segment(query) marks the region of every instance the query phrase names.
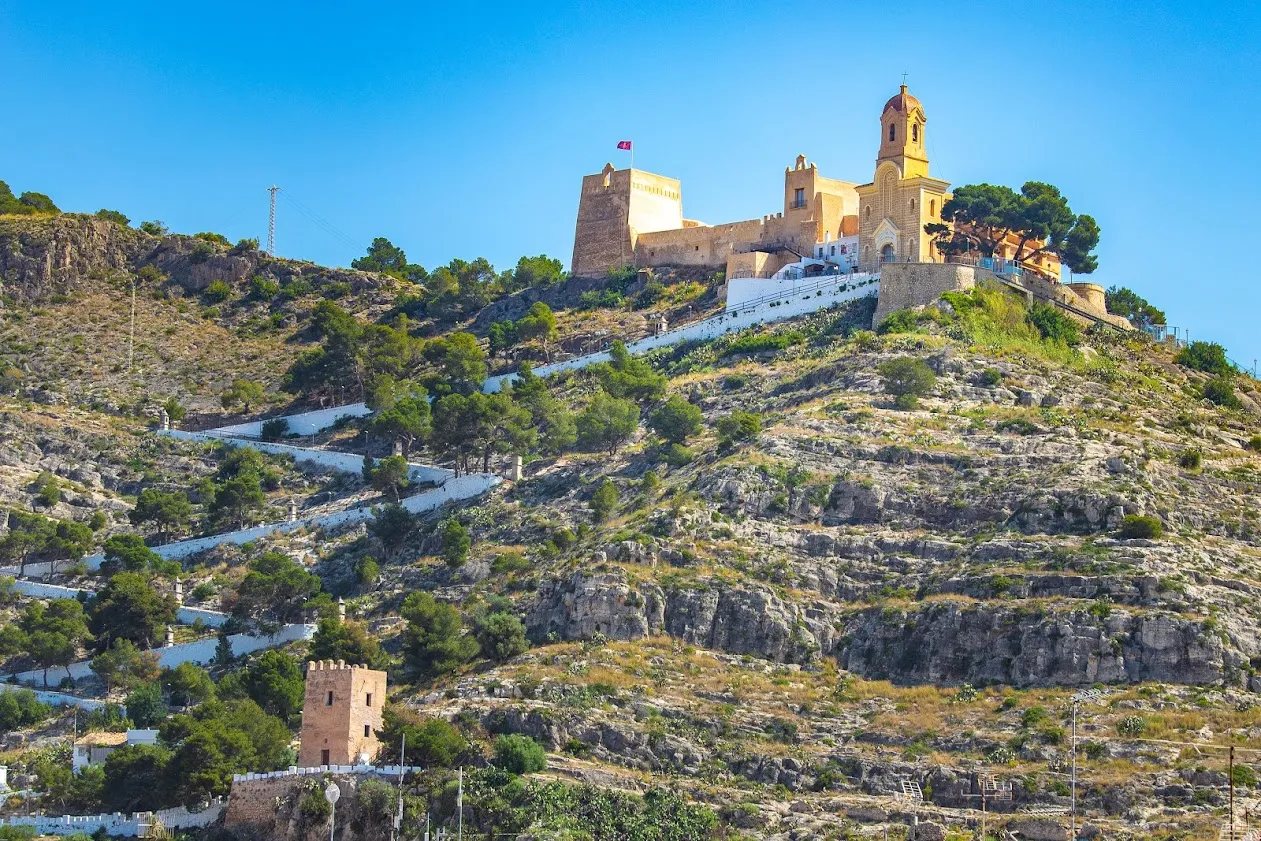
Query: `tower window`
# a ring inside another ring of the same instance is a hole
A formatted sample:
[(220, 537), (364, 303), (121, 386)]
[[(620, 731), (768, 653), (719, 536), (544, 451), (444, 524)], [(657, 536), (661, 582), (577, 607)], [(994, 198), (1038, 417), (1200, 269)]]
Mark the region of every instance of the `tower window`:
[(930, 200), (930, 216), (936, 216), (936, 204), (935, 200)]
[(364, 738), (369, 738), (371, 734), (370, 731), (370, 725), (365, 723), (364, 728)]
[(326, 697), (326, 706), (333, 706), (334, 700), (334, 694), (332, 691), (328, 691)]
[(914, 198), (913, 197), (910, 201), (910, 208), (912, 212), (915, 211), (916, 207), (916, 202)]
[(893, 141), (896, 140), (896, 124), (891, 123), (889, 126), (889, 141)]
[(373, 703), (373, 693), (366, 693), (366, 707), (372, 707)]
[(918, 124), (912, 124), (912, 138), (913, 142), (919, 142), (919, 129)]

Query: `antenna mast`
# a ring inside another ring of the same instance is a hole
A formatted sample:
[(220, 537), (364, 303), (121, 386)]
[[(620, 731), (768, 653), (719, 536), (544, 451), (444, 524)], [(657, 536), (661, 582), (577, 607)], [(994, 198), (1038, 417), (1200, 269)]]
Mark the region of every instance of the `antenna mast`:
[(267, 251), (270, 256), (275, 257), (275, 223), (276, 201), (276, 194), (281, 188), (273, 184), (268, 190), (270, 197), (269, 220), (267, 243)]

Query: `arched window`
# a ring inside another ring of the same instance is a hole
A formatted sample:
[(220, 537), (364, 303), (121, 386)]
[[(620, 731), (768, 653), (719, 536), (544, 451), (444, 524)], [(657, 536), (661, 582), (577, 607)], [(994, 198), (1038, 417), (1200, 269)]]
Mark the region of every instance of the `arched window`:
[(913, 142), (919, 142), (919, 129), (918, 124), (912, 124), (912, 138)]
[(889, 126), (889, 134), (888, 138), (890, 142), (896, 140), (896, 124), (892, 123)]
[(916, 208), (916, 201), (913, 197), (910, 201), (910, 209), (913, 213), (914, 212)]
[(936, 215), (936, 204), (935, 200), (930, 200), (930, 216), (935, 217)]

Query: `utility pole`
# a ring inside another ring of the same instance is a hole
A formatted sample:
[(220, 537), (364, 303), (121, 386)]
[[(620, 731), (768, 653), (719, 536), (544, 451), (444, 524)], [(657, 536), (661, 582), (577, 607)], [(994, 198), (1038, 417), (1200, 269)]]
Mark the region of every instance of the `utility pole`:
[(269, 220), (267, 243), (267, 251), (270, 257), (275, 257), (275, 225), (276, 203), (276, 194), (281, 188), (273, 184), (268, 190), (270, 197)]
[(1234, 817), (1234, 795), (1235, 787), (1233, 771), (1234, 767), (1235, 748), (1232, 744), (1229, 749), (1229, 771), (1228, 775), (1229, 791), (1229, 824), (1232, 840), (1234, 837), (1235, 824)]
[(127, 369), (128, 375), (132, 372), (134, 357), (135, 324), (136, 306), (136, 284), (134, 276), (131, 279), (130, 327), (129, 330), (129, 344)]

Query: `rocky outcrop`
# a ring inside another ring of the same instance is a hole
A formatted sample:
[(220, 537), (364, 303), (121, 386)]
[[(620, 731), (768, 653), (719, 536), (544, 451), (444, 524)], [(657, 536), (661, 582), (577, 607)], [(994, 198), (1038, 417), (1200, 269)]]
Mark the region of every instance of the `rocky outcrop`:
[(923, 604), (913, 609), (863, 609), (846, 613), (837, 605), (822, 601), (805, 604), (783, 599), (769, 588), (699, 580), (662, 589), (658, 584), (632, 584), (621, 570), (575, 572), (567, 579), (543, 583), (526, 623), (533, 639), (589, 639), (598, 636), (629, 641), (663, 633), (704, 648), (786, 663), (806, 663), (820, 655), (835, 655), (844, 668), (864, 676), (913, 683), (1038, 686), (1155, 681), (1190, 684), (1218, 684), (1258, 653), (1255, 635), (1216, 633), (1203, 622), (1160, 613), (1074, 610), (1053, 613), (1016, 606), (967, 605), (953, 601)]
[(273, 258), (256, 248), (230, 248), (185, 235), (154, 236), (117, 223), (82, 214), (65, 214), (54, 217), (0, 219), (0, 292), (17, 300), (34, 301), (56, 294), (66, 294), (86, 284), (132, 275), (148, 265), (189, 293), (201, 293), (216, 279), (237, 287), (257, 274), (283, 283), (300, 276), (314, 286), (335, 282), (349, 283), (353, 295), (391, 284), (390, 279), (371, 273), (321, 267), (314, 264)]

